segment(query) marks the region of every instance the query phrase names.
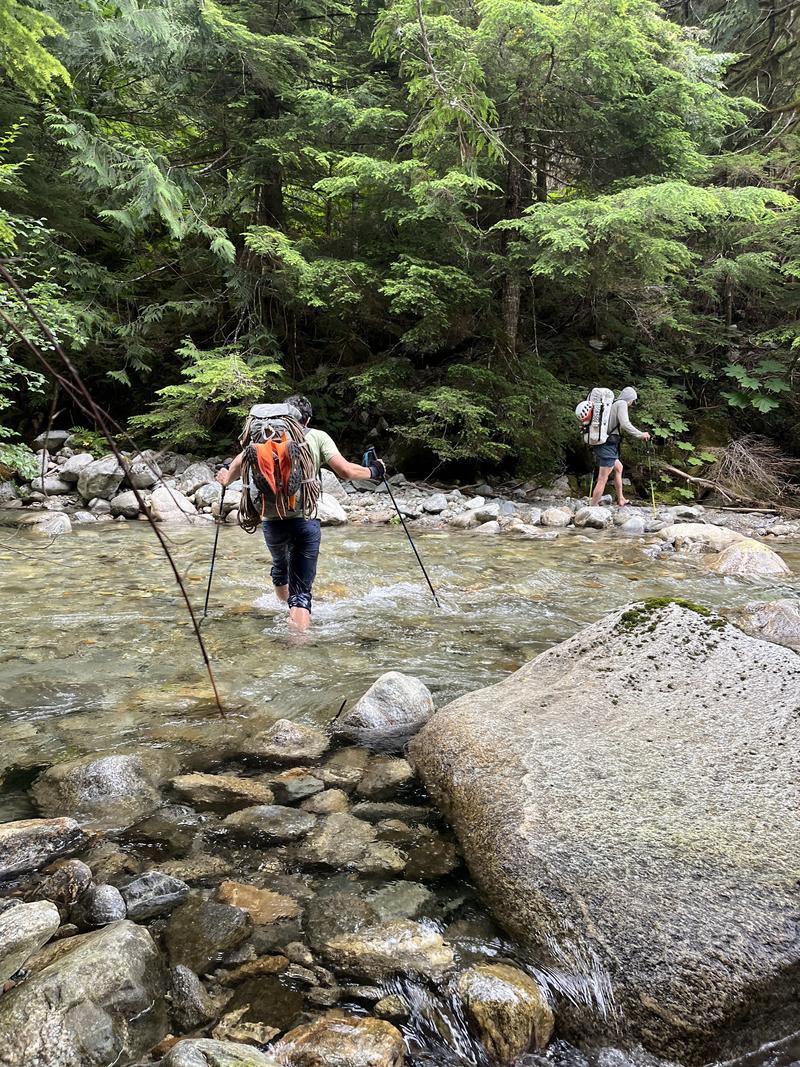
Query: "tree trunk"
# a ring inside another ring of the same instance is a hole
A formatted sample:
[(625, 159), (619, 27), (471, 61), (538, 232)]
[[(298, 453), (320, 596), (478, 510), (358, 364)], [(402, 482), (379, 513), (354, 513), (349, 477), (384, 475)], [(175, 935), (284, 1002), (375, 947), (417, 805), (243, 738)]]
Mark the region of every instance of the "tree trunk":
[[(509, 356), (516, 356), (518, 341), (522, 285), (519, 270), (510, 265), (506, 270), (503, 282), (502, 301), (503, 340), (505, 348)], [(515, 219), (521, 217), (524, 204), (523, 179), (524, 155), (527, 137), (523, 136), (516, 137), (512, 148), (513, 154), (508, 160), (506, 187), (505, 219)], [(504, 232), (501, 243), (501, 254), (507, 254), (509, 243), (508, 234)]]

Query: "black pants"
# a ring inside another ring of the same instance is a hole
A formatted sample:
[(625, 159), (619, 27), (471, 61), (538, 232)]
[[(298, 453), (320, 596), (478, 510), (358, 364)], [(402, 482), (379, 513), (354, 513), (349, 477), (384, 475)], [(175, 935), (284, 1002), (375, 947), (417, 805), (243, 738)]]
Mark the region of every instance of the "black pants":
[(289, 606), (311, 611), (313, 582), (315, 578), (321, 539), (321, 526), (319, 519), (290, 518), (284, 519), (265, 520), (262, 526), (265, 540), (273, 561), (271, 573), (273, 583), (276, 587), (289, 585)]

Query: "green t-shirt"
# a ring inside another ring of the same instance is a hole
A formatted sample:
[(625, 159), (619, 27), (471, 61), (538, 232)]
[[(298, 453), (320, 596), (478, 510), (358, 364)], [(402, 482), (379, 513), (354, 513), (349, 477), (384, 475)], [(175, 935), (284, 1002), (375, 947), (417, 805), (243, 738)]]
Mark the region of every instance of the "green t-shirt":
[[(318, 476), (323, 465), (329, 462), (332, 457), (340, 453), (331, 436), (322, 430), (312, 428), (307, 431), (305, 439), (311, 451), (314, 460), (315, 472)], [(274, 506), (267, 505), (263, 518), (272, 520), (280, 518)], [(298, 507), (287, 513), (286, 518), (303, 517), (302, 507)], [(308, 517), (315, 519), (316, 513)]]

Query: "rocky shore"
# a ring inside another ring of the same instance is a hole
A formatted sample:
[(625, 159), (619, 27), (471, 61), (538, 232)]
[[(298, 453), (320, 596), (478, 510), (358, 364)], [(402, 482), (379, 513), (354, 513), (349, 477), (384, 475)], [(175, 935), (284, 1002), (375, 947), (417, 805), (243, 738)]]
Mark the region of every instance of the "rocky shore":
[[(53, 537), (70, 531), (73, 526), (143, 519), (133, 488), (140, 490), (153, 517), (160, 522), (185, 525), (211, 522), (220, 517), (221, 487), (213, 478), (224, 457), (199, 458), (167, 452), (125, 455), (131, 467), (127, 477), (113, 455), (97, 456), (71, 448), (67, 432), (55, 431), (36, 440), (43, 474), (24, 485), (0, 481), (0, 511), (4, 522), (25, 525), (35, 532)], [(495, 487), (445, 488), (407, 481), (401, 473), (389, 478), (400, 511), (412, 529), (461, 529), (483, 536), (501, 535), (524, 540), (553, 540), (566, 530), (601, 529), (634, 538), (657, 533), (678, 522), (710, 524), (736, 530), (755, 540), (779, 541), (800, 538), (800, 520), (787, 520), (776, 514), (732, 512), (695, 505), (657, 506), (654, 513), (649, 505), (611, 507), (611, 497), (604, 497), (602, 506), (589, 507), (586, 498), (572, 495), (570, 479), (564, 476), (548, 487), (534, 484)], [(323, 491), (319, 512), (323, 525), (380, 525), (399, 521), (384, 484), (371, 482), (342, 483), (331, 472), (323, 471)], [(228, 488), (222, 506), (222, 519), (235, 525), (242, 488), (238, 481)]]

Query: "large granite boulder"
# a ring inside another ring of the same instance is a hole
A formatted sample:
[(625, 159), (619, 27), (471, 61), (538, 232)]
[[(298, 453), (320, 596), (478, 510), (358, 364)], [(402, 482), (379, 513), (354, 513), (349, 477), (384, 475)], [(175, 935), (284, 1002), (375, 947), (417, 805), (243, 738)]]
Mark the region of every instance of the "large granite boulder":
[(761, 604), (747, 605), (736, 617), (737, 624), (743, 629), (754, 636), (788, 647), (800, 653), (800, 601), (786, 598)]
[(50, 816), (67, 812), (83, 826), (92, 829), (125, 829), (155, 811), (161, 803), (159, 787), (175, 769), (168, 757), (155, 750), (140, 754), (90, 755), (53, 766), (38, 778), (32, 788), (34, 798), (42, 814)]
[(78, 492), (84, 500), (89, 501), (97, 498), (109, 500), (116, 494), (124, 476), (124, 472), (114, 455), (107, 455), (88, 464), (79, 471), (77, 480)]
[(0, 999), (0, 1067), (106, 1067), (110, 1064), (128, 1064), (143, 1054), (166, 1034), (166, 973), (150, 933), (125, 920), (93, 933), (53, 944), (41, 951), (31, 977)]
[(60, 925), (60, 915), (56, 906), (48, 901), (38, 900), (33, 902), (20, 904), (0, 914), (0, 983), (4, 982), (19, 970), (33, 954), (51, 938)]
[(177, 488), (161, 485), (153, 491), (150, 500), (150, 505), (152, 516), (156, 521), (177, 524), (189, 524), (193, 522), (197, 514), (195, 507), (187, 497)]
[(790, 569), (780, 555), (764, 544), (749, 538), (744, 538), (731, 544), (720, 552), (708, 558), (705, 564), (709, 569), (719, 575), (752, 579), (772, 578), (791, 574)]
[(322, 526), (334, 526), (343, 525), (348, 522), (348, 518), (347, 514), (339, 500), (332, 495), (326, 493), (322, 493), (319, 499), (317, 509), (317, 515)]
[(796, 935), (798, 856), (800, 849), (800, 657), (790, 650), (750, 637), (698, 606), (658, 600), (616, 612), (541, 655), (501, 683), (460, 698), (439, 711), (411, 743), (410, 754), (428, 788), (455, 826), (470, 870), (496, 918), (532, 952), (539, 967), (573, 975), (583, 997), (561, 1007), (563, 1030), (606, 1030), (640, 1041), (656, 1052), (689, 1063), (730, 1056), (800, 1026), (800, 941)]
[(708, 551), (719, 552), (735, 542), (743, 540), (745, 536), (737, 531), (716, 525), (694, 522), (682, 522), (669, 525), (659, 531), (659, 538), (678, 549), (697, 552)]

